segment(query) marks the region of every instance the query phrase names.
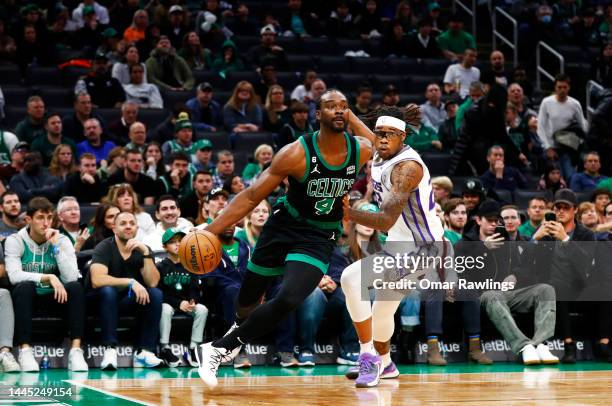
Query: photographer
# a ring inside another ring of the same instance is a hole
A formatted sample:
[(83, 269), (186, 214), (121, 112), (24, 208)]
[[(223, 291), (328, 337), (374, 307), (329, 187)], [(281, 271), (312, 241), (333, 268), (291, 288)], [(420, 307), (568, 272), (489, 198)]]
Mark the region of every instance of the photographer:
[(579, 244), (574, 242), (583, 241), (596, 241), (593, 232), (575, 222), (577, 199), (575, 193), (568, 189), (559, 189), (554, 196), (554, 218), (547, 216), (533, 235), (533, 240), (537, 241), (534, 266), (555, 290), (557, 299), (556, 310), (558, 329), (558, 333), (565, 341), (565, 352), (561, 362), (566, 363), (576, 363), (576, 345), (573, 340), (569, 315), (570, 301), (574, 301), (585, 287), (588, 275), (592, 269), (595, 244)]
[[(551, 354), (543, 342), (554, 334), (555, 316), (554, 290), (551, 286), (540, 284), (529, 285), (527, 278), (523, 277), (522, 264), (528, 257), (522, 257), (521, 250), (517, 242), (508, 242), (509, 236), (505, 228), (499, 224), (500, 216), (500, 208), (498, 203), (492, 200), (486, 200), (481, 204), (476, 218), (477, 225), (456, 244), (456, 255), (483, 259), (484, 267), (480, 270), (469, 271), (463, 275), (471, 281), (484, 281), (488, 279), (497, 282), (502, 282), (514, 286), (507, 290), (489, 290), (482, 293), (481, 302), (491, 320), (511, 347), (515, 354), (521, 353), (524, 365), (543, 363), (557, 363), (558, 359)], [(535, 331), (532, 339), (528, 338), (518, 329), (510, 310), (519, 313), (535, 311)]]

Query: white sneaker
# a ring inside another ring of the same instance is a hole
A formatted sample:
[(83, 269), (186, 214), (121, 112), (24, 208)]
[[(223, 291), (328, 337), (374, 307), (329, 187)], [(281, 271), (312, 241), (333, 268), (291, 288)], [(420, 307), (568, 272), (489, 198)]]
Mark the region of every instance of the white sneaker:
[(19, 354), (19, 363), (23, 372), (39, 372), (39, 365), (34, 357), (32, 348), (29, 347), (24, 349), (20, 349)]
[(201, 354), (199, 355), (197, 350), (195, 353), (199, 364), (198, 373), (203, 382), (211, 389), (215, 388), (218, 384), (217, 373), (219, 365), (223, 362), (230, 359), (231, 352), (223, 348), (212, 347), (212, 342), (200, 345)]
[(10, 351), (5, 352), (0, 352), (0, 370), (8, 373), (13, 372), (20, 372), (21, 370), (19, 363), (15, 359), (13, 355)]
[(101, 361), (100, 368), (103, 370), (117, 370), (117, 363), (118, 365), (117, 356), (117, 352), (116, 348), (111, 347), (107, 347), (105, 350), (102, 362)]
[(540, 360), (543, 364), (558, 364), (559, 362), (559, 358), (553, 355), (550, 351), (548, 345), (544, 344), (545, 343), (540, 343), (536, 348), (538, 356)]
[(133, 359), (133, 368), (154, 368), (158, 366), (163, 363), (163, 360), (159, 358), (153, 353), (147, 350), (142, 349), (140, 352), (134, 354)]
[(88, 365), (84, 359), (83, 350), (80, 348), (72, 348), (69, 353), (68, 360), (68, 370), (75, 372), (84, 372), (89, 370)]
[(530, 344), (529, 344), (524, 347), (521, 351), (524, 366), (525, 365), (531, 365), (540, 364), (540, 358), (538, 354), (538, 352), (534, 346)]

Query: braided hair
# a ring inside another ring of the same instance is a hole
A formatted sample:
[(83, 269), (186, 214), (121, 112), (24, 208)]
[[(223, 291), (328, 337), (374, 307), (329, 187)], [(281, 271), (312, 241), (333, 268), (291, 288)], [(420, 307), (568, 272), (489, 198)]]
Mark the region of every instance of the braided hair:
[(389, 106), (381, 106), (370, 112), (364, 115), (360, 116), (360, 118), (369, 128), (373, 130), (376, 124), (377, 119), (381, 116), (390, 116), (405, 121), (407, 125), (417, 127), (420, 123), (420, 109), (418, 105), (414, 104), (409, 104), (405, 107)]

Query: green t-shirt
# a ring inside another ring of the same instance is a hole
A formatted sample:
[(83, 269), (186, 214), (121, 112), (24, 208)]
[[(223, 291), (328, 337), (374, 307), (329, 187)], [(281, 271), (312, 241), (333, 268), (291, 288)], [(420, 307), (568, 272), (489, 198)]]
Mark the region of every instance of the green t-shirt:
[(439, 139), (437, 133), (433, 128), (423, 125), (422, 124), (417, 134), (412, 130), (406, 138), (404, 143), (410, 146), (420, 153), (433, 149), (432, 141), (438, 141)]
[[(252, 246), (251, 245), (248, 239), (245, 229), (240, 229), (234, 234), (234, 238), (238, 239), (244, 242), (250, 246)], [(258, 238), (255, 236), (253, 236), (254, 242), (253, 246), (251, 248), (257, 243)]]
[(444, 233), (444, 237), (446, 237), (454, 246), (462, 237), (462, 235), (452, 230), (445, 230)]
[(473, 104), (474, 103), (472, 98), (468, 97), (458, 108), (456, 114), (455, 121), (456, 129), (460, 131), (463, 120), (465, 114), (470, 108)]
[(239, 253), (239, 242), (234, 240), (234, 244), (228, 245), (222, 244), (222, 248), (228, 256), (235, 266), (237, 266), (238, 259)]
[(252, 179), (256, 176), (261, 172), (261, 168), (259, 164), (255, 163), (248, 163), (245, 167), (242, 173), (242, 176), (243, 180), (247, 181)]
[[(47, 274), (54, 274), (59, 276), (59, 270), (55, 255), (54, 248), (51, 246), (40, 255), (34, 253), (27, 244), (24, 243), (24, 250), (21, 259), (24, 272)], [(37, 294), (42, 295), (53, 293), (54, 289), (50, 286), (43, 285), (42, 283), (37, 283), (36, 288)]]
[(522, 224), (518, 227), (518, 231), (521, 236), (531, 239), (537, 228), (533, 226), (529, 220), (526, 221), (526, 222)]
[(447, 30), (438, 36), (437, 40), (440, 49), (444, 51), (445, 50), (452, 52), (456, 54), (463, 54), (466, 48), (471, 48), (476, 49), (476, 43), (472, 35), (462, 30), (456, 35), (451, 34), (451, 30)]

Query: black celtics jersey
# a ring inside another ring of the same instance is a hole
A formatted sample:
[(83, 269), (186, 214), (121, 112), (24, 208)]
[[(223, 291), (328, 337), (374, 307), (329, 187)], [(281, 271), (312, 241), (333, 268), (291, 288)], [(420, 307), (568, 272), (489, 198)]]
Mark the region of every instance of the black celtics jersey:
[(300, 216), (308, 221), (336, 223), (341, 221), (343, 215), (342, 202), (343, 196), (351, 190), (359, 170), (359, 144), (354, 137), (344, 134), (348, 151), (344, 163), (338, 166), (333, 166), (326, 162), (318, 148), (317, 139), (320, 135), (318, 131), (312, 134), (305, 135), (299, 138), (305, 151), (306, 163), (306, 169), (302, 179), (289, 178), (289, 189), (286, 199), (286, 205), (294, 217)]

